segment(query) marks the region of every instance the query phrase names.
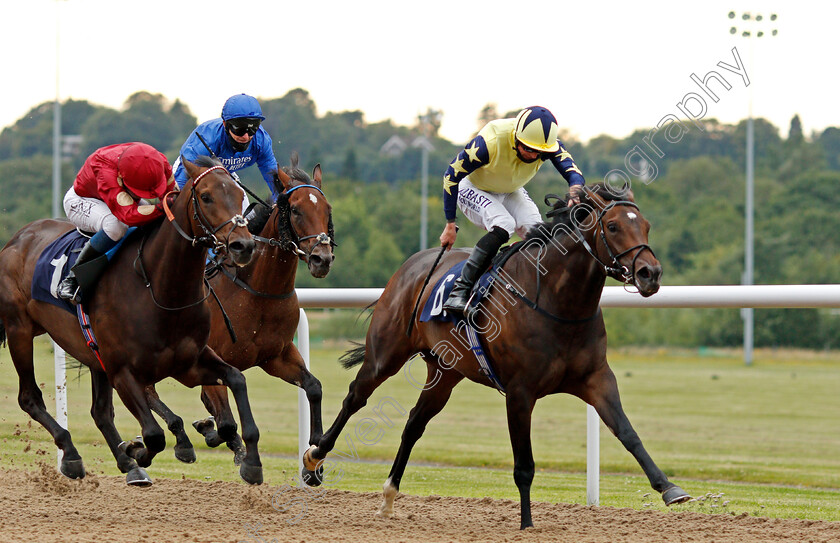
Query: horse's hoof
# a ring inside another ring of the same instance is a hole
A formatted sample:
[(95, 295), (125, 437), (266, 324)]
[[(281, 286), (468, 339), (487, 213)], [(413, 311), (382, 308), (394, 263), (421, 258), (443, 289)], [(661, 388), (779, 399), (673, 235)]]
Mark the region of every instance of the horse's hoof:
[(323, 461), (316, 459), (313, 455), (313, 451), (318, 447), (315, 445), (311, 445), (304, 453), (302, 458), (302, 462), (305, 469), (309, 471), (315, 471)]
[(320, 486), (323, 482), (323, 467), (321, 466), (314, 471), (311, 471), (304, 468), (301, 471), (301, 480), (306, 484), (311, 487), (316, 487)]
[(137, 436), (134, 440), (130, 441), (122, 441), (118, 446), (119, 449), (128, 456), (136, 459), (136, 452), (139, 450), (145, 448), (142, 440), (142, 436)]
[(226, 444), (229, 449), (234, 452), (234, 464), (237, 466), (241, 466), (243, 462), (246, 455), (246, 450), (242, 441), (238, 434), (235, 438), (227, 442)]
[(664, 502), (668, 506), (685, 502), (691, 499), (691, 496), (678, 486), (672, 486), (663, 492), (662, 497)]
[(184, 463), (194, 463), (196, 460), (196, 456), (194, 448), (192, 446), (188, 447), (180, 447), (176, 445), (174, 448), (174, 454), (176, 459)]
[(131, 486), (144, 487), (151, 486), (153, 483), (151, 479), (143, 468), (139, 467), (135, 467), (128, 472), (126, 476), (126, 483)]
[(192, 426), (202, 435), (206, 435), (206, 433), (215, 429), (215, 420), (213, 416), (210, 416), (205, 419), (201, 420), (197, 420), (192, 423)]
[(85, 477), (86, 473), (82, 459), (74, 460), (70, 460), (62, 459), (60, 470), (63, 475), (71, 479), (81, 479)]
[(240, 476), (242, 480), (249, 484), (258, 485), (263, 483), (263, 471), (262, 466), (253, 466), (243, 463), (240, 467)]

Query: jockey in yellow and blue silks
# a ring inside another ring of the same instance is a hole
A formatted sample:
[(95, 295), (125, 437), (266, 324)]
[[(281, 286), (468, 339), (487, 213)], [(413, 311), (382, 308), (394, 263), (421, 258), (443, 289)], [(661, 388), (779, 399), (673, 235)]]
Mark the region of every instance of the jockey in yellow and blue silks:
[(524, 238), (532, 227), (543, 221), (538, 208), (523, 188), (535, 175), (545, 161), (550, 161), (570, 185), (569, 206), (578, 202), (578, 195), (585, 183), (585, 179), (569, 153), (558, 139), (559, 126), (553, 114), (543, 107), (535, 106), (522, 110), (516, 118), (491, 121), (479, 133), (451, 162), (443, 178), (443, 203), (447, 224), (440, 237), (441, 245), (449, 251), (456, 239), (455, 216), (458, 207), (471, 222), (489, 231), (476, 244), (443, 308), (450, 311), (463, 313), (474, 283), (486, 269), (501, 246), (515, 233)]

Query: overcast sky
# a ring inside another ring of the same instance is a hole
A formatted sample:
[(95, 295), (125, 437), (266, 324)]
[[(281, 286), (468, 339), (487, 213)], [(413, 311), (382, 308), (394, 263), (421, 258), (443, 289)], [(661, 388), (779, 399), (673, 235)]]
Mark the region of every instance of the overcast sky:
[[(390, 118), (399, 124), (411, 125), (429, 106), (444, 111), (441, 134), (454, 142), (465, 142), (477, 128), (477, 116), (484, 104), (496, 103), (500, 112), (538, 104), (552, 109), (562, 126), (584, 141), (603, 133), (623, 138), (636, 128), (654, 126), (666, 115), (687, 116), (677, 105), (683, 101), (690, 112), (732, 123), (746, 117), (751, 94), (754, 115), (768, 118), (786, 135), (791, 117), (799, 113), (806, 133), (840, 125), (837, 84), (837, 31), (840, 3), (799, 1), (610, 2), (422, 1), (418, 2), (372, 1), (183, 0), (128, 2), (117, 0), (22, 0), (2, 2), (3, 28), (0, 37), (3, 73), (0, 127), (11, 125), (35, 105), (55, 99), (57, 72), (61, 99), (73, 98), (117, 108), (135, 91), (145, 90), (185, 102), (200, 122), (217, 116), (226, 97), (241, 92), (274, 99), (299, 86), (309, 91), (321, 115), (327, 111), (362, 110), (370, 123)], [(764, 31), (779, 30), (775, 38), (745, 39), (730, 35), (729, 10), (741, 12), (761, 5)], [(692, 73), (702, 80), (714, 69), (731, 88), (714, 79), (708, 83), (717, 103), (691, 80)], [(732, 48), (736, 48), (751, 86), (738, 74), (718, 66), (719, 61), (737, 67)], [(691, 92), (703, 99), (703, 105), (696, 99), (683, 100)], [(60, 60), (56, 71), (57, 28)], [(768, 21), (771, 13), (779, 14), (776, 23)]]

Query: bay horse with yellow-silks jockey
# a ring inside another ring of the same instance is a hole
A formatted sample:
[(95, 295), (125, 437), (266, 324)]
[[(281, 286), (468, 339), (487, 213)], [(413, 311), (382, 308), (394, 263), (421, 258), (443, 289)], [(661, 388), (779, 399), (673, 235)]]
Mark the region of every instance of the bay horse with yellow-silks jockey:
[[(445, 407), (453, 389), (463, 378), (504, 391), (508, 424), (514, 457), (514, 480), (520, 494), (521, 528), (532, 526), (530, 491), (535, 469), (531, 441), (531, 416), (536, 400), (552, 393), (569, 393), (594, 406), (604, 423), (638, 461), (654, 489), (661, 493), (666, 505), (690, 499), (687, 493), (671, 482), (650, 457), (622, 409), (616, 379), (607, 362), (607, 337), (599, 302), (607, 276), (636, 287), (642, 296), (651, 296), (659, 290), (662, 268), (648, 244), (649, 223), (641, 214), (628, 187), (619, 190), (600, 184), (585, 188), (579, 205), (567, 209), (565, 200), (549, 195), (557, 200), (548, 216), (554, 219), (533, 229), (517, 249), (508, 249), (505, 260), (470, 319), (451, 322), (416, 319), (416, 307), (426, 307), (430, 297), (440, 304), (446, 296), (438, 287), (424, 293), (424, 280), (433, 268), (430, 285), (444, 284), (457, 276), (447, 270), (467, 257), (467, 251), (451, 251), (434, 267), (437, 250), (422, 251), (409, 258), (388, 283), (373, 312), (365, 344), (347, 353), (342, 360), (346, 368), (361, 364), (335, 422), (303, 456), (304, 467), (315, 470), (333, 448), (348, 419), (364, 406), (375, 389), (418, 353), (427, 364), (427, 380), (405, 426), (400, 447), (384, 487), (384, 500), (378, 514), (387, 518), (394, 515), (394, 501), (413, 446), (422, 435), (428, 422)], [(479, 345), (468, 339), (470, 327), (480, 334)], [(483, 365), (478, 353), (490, 361)]]
[[(322, 189), (322, 168), (316, 164), (311, 177), (298, 167), (299, 157), (294, 152), (289, 167), (279, 167), (275, 179), (275, 192), (279, 195), (261, 231), (255, 237), (258, 246), (251, 264), (236, 268), (223, 260), (215, 262), (210, 283), (222, 304), (212, 306), (212, 326), (209, 344), (226, 362), (243, 371), (257, 366), (268, 374), (300, 387), (305, 392), (310, 405), (310, 444), (317, 443), (322, 433), (321, 404), (322, 389), (319, 381), (306, 367), (302, 357), (293, 342), (300, 316), (295, 280), (299, 260), (305, 262), (312, 277), (323, 278), (328, 274), (334, 257), (335, 236), (330, 205)], [(226, 443), (236, 454), (236, 461), (240, 461), (241, 445), (228, 401), (226, 387), (203, 386), (201, 398), (212, 417), (193, 423), (211, 447)], [(161, 401), (151, 387), (148, 392), (152, 408), (163, 417), (176, 439), (175, 456), (185, 462), (195, 461), (195, 452), (183, 429), (183, 421)], [(235, 342), (225, 324), (228, 317), (236, 336)], [(304, 472), (305, 479), (315, 484), (318, 478)]]
[[(144, 486), (152, 483), (144, 469), (165, 446), (164, 432), (152, 415), (143, 389), (169, 376), (189, 387), (223, 383), (232, 389), (239, 410), (247, 452), (240, 469), (240, 475), (248, 483), (262, 483), (262, 468), (257, 448), (259, 433), (252, 414), (242, 373), (224, 362), (207, 344), (210, 331), (210, 309), (206, 301), (209, 295), (204, 282), (204, 269), (208, 248), (226, 256), (238, 267), (249, 263), (254, 253), (254, 241), (241, 214), (243, 193), (220, 162), (202, 158), (194, 164), (184, 160), (191, 181), (182, 192), (170, 195), (162, 201), (167, 217), (138, 229), (117, 252), (84, 305), (98, 346), (98, 355), (89, 347), (75, 314), (31, 296), (33, 273), (39, 256), (50, 243), (74, 228), (67, 220), (42, 220), (29, 224), (16, 233), (0, 252), (0, 341), (7, 340), (12, 360), (19, 377), (19, 403), (22, 409), (48, 430), (64, 455), (59, 470), (69, 478), (84, 478), (86, 469), (69, 433), (47, 412), (33, 368), (33, 337), (46, 333), (71, 356), (90, 369), (93, 399), (91, 413), (129, 484)], [(123, 441), (114, 426), (113, 388), (142, 428), (142, 440)]]

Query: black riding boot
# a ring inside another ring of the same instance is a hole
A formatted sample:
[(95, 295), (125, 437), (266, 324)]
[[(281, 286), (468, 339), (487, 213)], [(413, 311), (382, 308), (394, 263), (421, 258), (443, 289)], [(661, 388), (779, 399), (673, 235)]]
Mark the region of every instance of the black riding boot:
[(80, 265), (90, 261), (102, 255), (99, 251), (92, 247), (90, 239), (82, 248), (76, 262), (65, 279), (60, 282), (57, 289), (57, 294), (59, 298), (69, 301), (75, 305), (81, 304), (81, 292), (79, 284), (74, 272), (75, 268)]
[(502, 228), (496, 227), (479, 240), (465, 264), (460, 277), (456, 279), (452, 291), (443, 306), (444, 310), (460, 313), (467, 317), (465, 311), (473, 287), (475, 283), (489, 266), (499, 249), (509, 238), (509, 234)]
[(247, 216), (248, 222), (248, 230), (252, 235), (256, 235), (260, 234), (265, 226), (271, 213), (271, 208), (261, 204), (257, 204)]

